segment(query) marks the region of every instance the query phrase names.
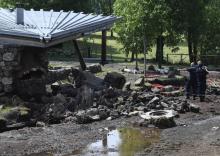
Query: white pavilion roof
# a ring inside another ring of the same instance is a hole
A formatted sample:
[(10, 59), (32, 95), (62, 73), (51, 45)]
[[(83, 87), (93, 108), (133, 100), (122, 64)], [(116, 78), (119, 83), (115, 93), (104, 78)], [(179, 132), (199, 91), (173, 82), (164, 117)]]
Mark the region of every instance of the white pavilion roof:
[(24, 24), (16, 24), (16, 10), (12, 11), (7, 9), (0, 9), (0, 40), (20, 45), (32, 46), (41, 47), (47, 47), (64, 42), (70, 40), (78, 38), (88, 34), (103, 30), (108, 29), (113, 25), (115, 21), (119, 19), (118, 17), (114, 16), (106, 16), (80, 13), (76, 13), (72, 11), (66, 12), (62, 11), (58, 12), (52, 11), (54, 10), (49, 11), (39, 10), (41, 11), (29, 10), (24, 10)]

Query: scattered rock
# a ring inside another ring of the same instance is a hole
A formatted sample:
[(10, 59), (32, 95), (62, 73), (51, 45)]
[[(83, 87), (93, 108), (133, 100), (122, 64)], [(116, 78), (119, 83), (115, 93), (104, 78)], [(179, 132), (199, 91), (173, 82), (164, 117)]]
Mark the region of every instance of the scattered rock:
[(158, 97), (154, 97), (150, 102), (149, 100), (148, 106), (152, 109), (154, 109), (160, 100)]
[(77, 120), (76, 121), (77, 123), (82, 124), (91, 123), (92, 121), (92, 120), (86, 113), (86, 111), (78, 111), (76, 115), (75, 115)]
[(131, 82), (126, 82), (124, 86), (124, 90), (127, 91), (131, 90)]
[(13, 84), (13, 79), (12, 78), (4, 77), (3, 76), (2, 81), (3, 85), (9, 85)]
[(67, 102), (65, 96), (61, 94), (59, 94), (55, 96), (54, 99), (54, 103), (59, 104), (57, 103), (62, 103), (63, 104)]
[(6, 61), (13, 61), (15, 58), (16, 54), (14, 53), (4, 53), (3, 56), (3, 60)]
[(135, 81), (134, 85), (137, 86), (144, 86), (145, 82), (145, 81), (144, 77), (143, 77), (139, 78), (139, 79)]
[(158, 88), (154, 87), (155, 88), (151, 88), (151, 90), (154, 94), (158, 94), (162, 91)]
[(45, 127), (47, 125), (43, 122), (38, 121), (37, 120), (36, 127)]
[(148, 68), (149, 71), (156, 71), (155, 67), (153, 66), (155, 65), (149, 65)]
[(55, 104), (51, 104), (48, 109), (46, 113), (47, 115), (47, 117), (48, 123), (53, 124), (57, 124), (61, 122), (61, 120), (65, 119), (65, 114), (66, 110), (67, 110), (63, 104), (64, 103), (53, 103)]
[(200, 107), (194, 104), (190, 104), (189, 108), (191, 112), (198, 113), (200, 112)]
[(172, 92), (174, 89), (172, 85), (168, 85), (164, 87), (164, 91), (167, 92)]

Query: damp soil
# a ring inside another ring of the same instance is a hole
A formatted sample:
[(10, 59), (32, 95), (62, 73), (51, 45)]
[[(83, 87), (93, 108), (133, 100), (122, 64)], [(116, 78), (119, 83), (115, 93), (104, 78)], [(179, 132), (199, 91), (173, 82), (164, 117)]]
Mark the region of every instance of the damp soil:
[[(175, 119), (177, 126), (172, 128), (162, 130), (148, 129), (141, 127), (135, 127), (134, 123), (140, 121), (141, 117), (121, 118), (110, 121), (102, 121), (84, 125), (69, 123), (55, 125), (39, 128), (27, 128), (0, 133), (0, 156), (21, 156), (25, 155), (36, 156), (64, 156), (77, 155), (75, 156), (94, 155), (101, 156), (106, 154), (116, 156), (132, 155), (137, 156), (216, 156), (220, 156), (220, 96), (211, 95), (207, 97), (205, 102), (201, 103), (197, 100), (191, 100), (189, 101), (201, 107), (201, 113), (192, 113), (180, 114), (180, 117)], [(123, 66), (120, 64), (106, 66), (109, 68), (115, 68), (119, 69)], [(128, 74), (128, 80), (135, 80), (139, 76), (133, 76)], [(130, 151), (127, 154), (126, 151)]]

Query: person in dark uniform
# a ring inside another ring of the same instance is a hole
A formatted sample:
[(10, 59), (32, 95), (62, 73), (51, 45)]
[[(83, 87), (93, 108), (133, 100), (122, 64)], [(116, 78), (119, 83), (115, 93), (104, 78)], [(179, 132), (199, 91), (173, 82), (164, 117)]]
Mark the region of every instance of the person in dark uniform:
[(190, 99), (190, 97), (192, 94), (194, 101), (196, 98), (197, 82), (196, 73), (197, 65), (194, 64), (196, 63), (191, 63), (191, 66), (186, 70), (189, 72), (189, 76), (186, 83), (186, 90), (185, 88), (186, 92), (186, 98), (189, 99)]
[(206, 66), (203, 65), (201, 61), (198, 61), (198, 66), (196, 70), (197, 84), (197, 92), (200, 98), (200, 101), (203, 102), (204, 102), (205, 98), (206, 84), (206, 77), (208, 73), (209, 75), (209, 73)]

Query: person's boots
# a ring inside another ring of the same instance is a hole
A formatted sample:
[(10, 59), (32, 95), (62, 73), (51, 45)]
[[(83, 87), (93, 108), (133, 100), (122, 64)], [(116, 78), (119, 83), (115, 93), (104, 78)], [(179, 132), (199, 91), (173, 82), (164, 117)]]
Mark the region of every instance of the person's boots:
[(201, 96), (200, 98), (200, 102), (204, 102), (205, 100), (205, 96)]

